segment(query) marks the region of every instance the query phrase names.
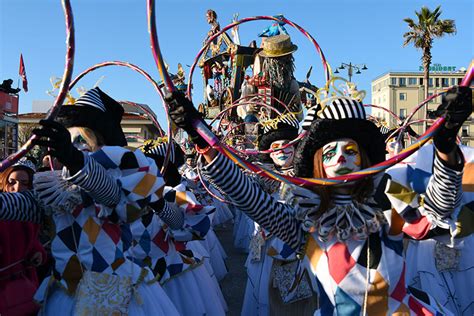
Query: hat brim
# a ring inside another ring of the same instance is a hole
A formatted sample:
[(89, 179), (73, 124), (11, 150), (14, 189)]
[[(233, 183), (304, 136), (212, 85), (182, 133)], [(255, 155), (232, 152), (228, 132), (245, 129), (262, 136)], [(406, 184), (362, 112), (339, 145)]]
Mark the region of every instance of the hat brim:
[[(279, 129), (271, 131), (266, 133), (261, 136), (258, 142), (258, 146), (259, 150), (268, 150), (273, 142), (281, 140), (287, 140), (291, 141), (295, 139), (298, 135), (298, 130), (294, 128), (285, 128), (283, 129)], [(258, 158), (260, 162), (267, 163), (273, 163), (272, 159), (271, 159), (269, 154), (259, 154)]]
[(74, 127), (85, 127), (97, 132), (104, 138), (105, 145), (110, 146), (126, 146), (127, 142), (119, 121), (118, 122), (113, 118), (108, 116), (103, 112), (95, 108), (82, 106), (64, 105), (60, 109), (56, 120), (62, 124), (67, 128)]
[(284, 53), (274, 54), (265, 51), (264, 49), (259, 52), (258, 53), (259, 56), (264, 57), (268, 57), (273, 58), (285, 56), (294, 53), (298, 48), (298, 46), (294, 44), (292, 44), (292, 47), (290, 51)]
[(372, 166), (385, 160), (385, 144), (384, 139), (380, 131), (375, 124), (367, 120), (359, 119), (346, 119), (336, 120), (320, 119), (314, 121), (311, 125), (308, 134), (297, 147), (294, 161), (295, 175), (298, 177), (312, 178), (314, 167), (314, 156), (316, 151), (328, 143), (344, 138), (350, 138), (357, 142), (358, 145), (363, 148), (370, 160)]

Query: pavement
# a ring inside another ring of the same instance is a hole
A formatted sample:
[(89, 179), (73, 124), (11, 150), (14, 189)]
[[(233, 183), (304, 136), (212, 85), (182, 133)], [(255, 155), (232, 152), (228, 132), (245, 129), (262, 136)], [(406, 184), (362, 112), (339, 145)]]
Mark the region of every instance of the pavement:
[(226, 262), (229, 273), (220, 282), (221, 288), (229, 308), (227, 315), (234, 316), (239, 316), (241, 311), (245, 289), (247, 276), (245, 266), (244, 266), (248, 255), (234, 248), (233, 243), (233, 223), (228, 223), (217, 228), (214, 228), (215, 232), (224, 248), (228, 256)]

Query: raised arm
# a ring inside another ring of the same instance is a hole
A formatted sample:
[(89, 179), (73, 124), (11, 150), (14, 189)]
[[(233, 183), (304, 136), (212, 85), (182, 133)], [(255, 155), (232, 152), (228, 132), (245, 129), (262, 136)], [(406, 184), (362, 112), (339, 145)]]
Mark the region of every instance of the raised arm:
[(434, 143), (436, 150), (433, 166), (433, 174), (427, 188), (425, 202), (425, 208), (435, 219), (442, 219), (450, 216), (453, 211), (458, 207), (462, 196), (462, 180), (464, 161), (462, 153), (456, 143), (456, 137), (462, 125), (469, 117), (473, 111), (472, 94), (472, 90), (468, 87), (457, 87), (449, 90), (443, 98), (442, 103), (437, 110), (437, 115), (446, 117), (446, 121), (434, 138)]
[(24, 221), (38, 223), (42, 222), (43, 212), (38, 203), (32, 191), (27, 191), (19, 193), (0, 193), (0, 220), (7, 220)]
[(105, 205), (106, 206), (112, 208), (119, 204), (121, 197), (121, 188), (117, 180), (108, 174), (106, 170), (97, 160), (86, 154), (84, 157), (84, 167), (71, 177), (67, 177), (64, 179), (78, 186), (89, 194), (96, 203)]
[(301, 228), (301, 222), (297, 220), (289, 206), (279, 202), (270, 195), (263, 191), (257, 183), (249, 179), (237, 166), (224, 156), (217, 154), (215, 159), (203, 168), (203, 174), (209, 182), (215, 186), (220, 192), (234, 203), (239, 209), (243, 211), (264, 228), (277, 236), (294, 249), (298, 249), (303, 241), (304, 234)]
[(167, 96), (167, 101), (170, 107), (170, 115), (175, 124), (185, 130), (197, 146), (207, 152), (203, 155), (208, 165), (204, 167), (204, 176), (225, 196), (251, 217), (263, 227), (276, 235), (294, 249), (299, 249), (304, 236), (300, 221), (299, 221), (292, 215), (291, 208), (287, 205), (280, 203), (262, 190), (259, 185), (249, 179), (228, 159), (220, 155), (213, 149), (208, 147), (208, 145), (194, 129), (192, 123), (195, 119), (203, 120), (193, 105), (182, 93), (176, 92)]

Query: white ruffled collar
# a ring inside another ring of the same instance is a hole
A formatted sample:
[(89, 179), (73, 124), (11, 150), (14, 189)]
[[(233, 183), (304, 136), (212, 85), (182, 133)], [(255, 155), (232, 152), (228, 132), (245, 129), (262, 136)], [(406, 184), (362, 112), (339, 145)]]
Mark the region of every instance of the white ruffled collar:
[[(331, 202), (333, 206), (317, 219), (314, 219), (314, 215), (319, 205), (313, 203), (313, 207), (308, 207), (308, 199), (300, 199), (297, 203), (299, 208), (305, 207), (307, 210), (303, 222), (303, 229), (311, 233), (315, 233), (318, 239), (322, 241), (327, 241), (333, 238), (337, 238), (337, 241), (344, 242), (351, 239), (360, 240), (366, 240), (371, 233), (378, 232), (386, 221), (383, 210), (377, 207), (374, 199), (367, 199), (364, 203), (360, 203), (354, 200), (352, 196), (340, 194), (333, 194)], [(314, 198), (309, 199), (314, 202)]]

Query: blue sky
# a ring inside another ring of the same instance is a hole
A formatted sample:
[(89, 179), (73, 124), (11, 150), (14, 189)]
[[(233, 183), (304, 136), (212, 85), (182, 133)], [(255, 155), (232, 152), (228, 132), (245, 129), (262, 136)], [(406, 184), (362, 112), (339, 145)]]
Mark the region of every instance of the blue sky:
[[(281, 14), (305, 28), (316, 38), (333, 68), (337, 67), (341, 62), (361, 64), (367, 64), (368, 70), (353, 78), (360, 88), (369, 91), (371, 80), (388, 71), (417, 71), (420, 64), (421, 52), (412, 47), (402, 48), (402, 34), (407, 31), (404, 17), (414, 17), (414, 11), (425, 5), (433, 9), (438, 5), (442, 6), (442, 17), (456, 20), (458, 32), (456, 36), (447, 36), (434, 42), (433, 62), (448, 66), (467, 67), (474, 54), (474, 4), (472, 0), (425, 1), (411, 0), (383, 1), (367, 0), (356, 1), (346, 0), (318, 1), (295, 0), (289, 1), (275, 0), (245, 1), (217, 0), (157, 0), (157, 21), (159, 38), (162, 51), (171, 71), (175, 71), (178, 62), (191, 65), (209, 28), (205, 18), (206, 9), (212, 8), (217, 12), (219, 21), (222, 27), (229, 23), (234, 13), (239, 13), (240, 17)], [(0, 0), (0, 79), (14, 78), (16, 85), (20, 53), (23, 53), (29, 84), (29, 92), (20, 94), (20, 112), (30, 112), (32, 100), (52, 98), (45, 93), (51, 89), (50, 76), (61, 76), (63, 72), (65, 51), (65, 32), (63, 12), (59, 0)], [(147, 30), (146, 0), (73, 0), (76, 35), (76, 48), (74, 76), (96, 63), (111, 60), (127, 61), (138, 65), (148, 71), (155, 79), (159, 79), (151, 53)], [(135, 72), (119, 67), (109, 67), (92, 73), (79, 82), (79, 86), (90, 87), (104, 75), (101, 88), (117, 100), (129, 100), (150, 105), (162, 117), (161, 102), (150, 84)], [(294, 43), (300, 47), (295, 54), (296, 78), (302, 81), (309, 67), (313, 66), (311, 81), (317, 85), (322, 85), (324, 77), (319, 56), (308, 40), (295, 29), (287, 27)], [(257, 34), (268, 25), (268, 20), (241, 24), (240, 33), (242, 43), (246, 44), (257, 38)], [(195, 86), (193, 93), (195, 102), (202, 99), (200, 70), (196, 69), (193, 79)], [(365, 101), (370, 104), (370, 92)]]

